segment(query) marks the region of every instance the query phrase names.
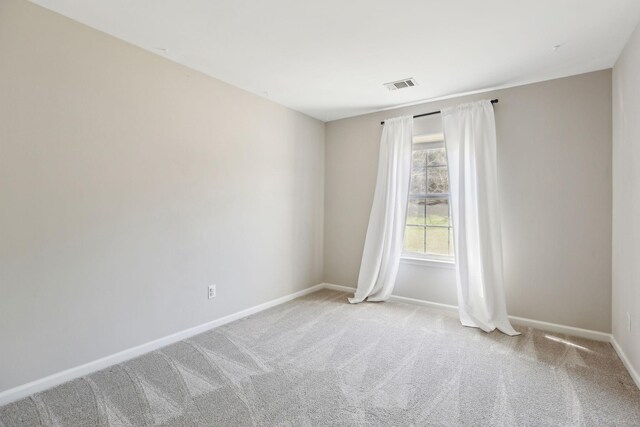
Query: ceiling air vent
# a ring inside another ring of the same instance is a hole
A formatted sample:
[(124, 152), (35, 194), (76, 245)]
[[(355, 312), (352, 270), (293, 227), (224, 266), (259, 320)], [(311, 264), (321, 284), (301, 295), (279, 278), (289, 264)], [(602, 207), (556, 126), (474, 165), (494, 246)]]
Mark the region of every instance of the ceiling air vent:
[(400, 89), (412, 87), (418, 85), (414, 78), (406, 78), (408, 79), (404, 79), (388, 83), (383, 84), (388, 90), (393, 91)]

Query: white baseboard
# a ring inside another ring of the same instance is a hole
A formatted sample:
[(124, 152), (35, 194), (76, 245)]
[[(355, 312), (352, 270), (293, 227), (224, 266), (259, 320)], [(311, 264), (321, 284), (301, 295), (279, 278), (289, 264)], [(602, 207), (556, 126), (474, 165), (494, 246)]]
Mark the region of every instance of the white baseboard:
[(640, 376), (633, 366), (628, 358), (615, 338), (615, 336), (611, 335), (611, 344), (631, 376), (635, 383), (640, 390)]
[(525, 318), (514, 316), (509, 316), (509, 318), (513, 324), (530, 327), (546, 331), (565, 334), (597, 341), (607, 342), (611, 342), (611, 334), (603, 332), (591, 330), (569, 326), (547, 322)]
[[(640, 388), (640, 376), (633, 366), (624, 352), (612, 334), (580, 328), (536, 320), (514, 316), (508, 316), (513, 324), (529, 327), (551, 332), (560, 333), (610, 343), (620, 358), (636, 385)], [(400, 302), (424, 306), (449, 311), (457, 312), (458, 306), (439, 303), (418, 299), (392, 295), (389, 300)], [(325, 289), (329, 289), (351, 293), (355, 293), (356, 288), (326, 283), (319, 285)]]
[(458, 312), (458, 307), (453, 305), (444, 304), (440, 303), (412, 298), (399, 296), (395, 295), (391, 295), (390, 300), (400, 302), (428, 307), (447, 311), (454, 312)]
[[(611, 342), (611, 334), (597, 331), (590, 330), (531, 319), (514, 316), (509, 316), (510, 320), (515, 324), (558, 333), (562, 333), (578, 337), (586, 338), (599, 341), (607, 342)], [(457, 312), (458, 306), (439, 303), (418, 299), (399, 296), (395, 295), (391, 295), (390, 300), (400, 302), (419, 305), (449, 311), (453, 311)], [(355, 288), (326, 283), (322, 283), (323, 288), (330, 289), (352, 293), (355, 292)]]
[[(394, 301), (401, 302), (418, 305), (450, 311), (456, 311), (458, 310), (457, 306), (450, 305), (444, 304), (423, 300), (399, 296), (395, 295), (391, 295), (390, 300)], [(350, 293), (355, 293), (356, 288), (345, 286), (327, 283), (322, 283), (321, 285), (324, 289), (328, 289)]]
[(356, 289), (357, 288), (355, 288), (339, 285), (327, 283), (322, 283), (320, 286), (325, 289), (340, 291), (348, 293), (355, 293)]
[[(4, 391), (0, 393), (0, 406), (4, 405), (75, 379), (123, 362), (223, 325), (322, 289), (330, 289), (354, 294), (355, 288), (326, 283), (322, 283), (218, 319), (167, 336), (99, 359)], [(602, 341), (611, 342), (636, 384), (640, 387), (640, 377), (616, 341), (610, 334), (518, 317), (509, 316), (515, 324)], [(450, 305), (393, 295), (390, 299), (394, 301), (420, 305), (450, 311), (457, 311), (457, 306)]]
[[(610, 343), (623, 363), (638, 388), (640, 388), (640, 376), (612, 334), (580, 328), (546, 322), (514, 316), (508, 316), (513, 324), (530, 327), (542, 330), (570, 335)], [(389, 300), (419, 305), (444, 310), (457, 312), (458, 308), (457, 306), (432, 302), (423, 300), (392, 295)], [(323, 284), (324, 288), (344, 291), (350, 293), (355, 292), (355, 288), (348, 287), (329, 284)]]
[(0, 406), (10, 403), (35, 393), (40, 392), (75, 379), (123, 362), (212, 329), (259, 312), (322, 289), (325, 284), (319, 284), (238, 312), (161, 338), (146, 343), (87, 363), (4, 391), (0, 393)]

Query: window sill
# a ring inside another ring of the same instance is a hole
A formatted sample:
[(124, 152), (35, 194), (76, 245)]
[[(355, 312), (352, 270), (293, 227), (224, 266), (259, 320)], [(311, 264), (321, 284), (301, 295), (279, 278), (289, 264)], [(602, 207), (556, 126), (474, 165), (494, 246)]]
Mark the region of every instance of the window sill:
[(455, 268), (455, 264), (454, 260), (424, 258), (408, 256), (401, 256), (400, 261), (401, 264), (415, 265), (423, 267), (436, 268), (441, 268), (445, 269), (454, 270)]

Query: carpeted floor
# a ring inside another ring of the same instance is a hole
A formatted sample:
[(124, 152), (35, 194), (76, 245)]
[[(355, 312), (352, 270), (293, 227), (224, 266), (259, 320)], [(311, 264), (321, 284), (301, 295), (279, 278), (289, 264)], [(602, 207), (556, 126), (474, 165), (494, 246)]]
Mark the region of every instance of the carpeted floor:
[(497, 333), (488, 334), (460, 326), (455, 314), (396, 302), (348, 305), (345, 293), (323, 290), (44, 392), (0, 408), (0, 426), (251, 426), (310, 426), (333, 425), (408, 426), (640, 426), (640, 392), (609, 344), (523, 328), (521, 337), (510, 337)]

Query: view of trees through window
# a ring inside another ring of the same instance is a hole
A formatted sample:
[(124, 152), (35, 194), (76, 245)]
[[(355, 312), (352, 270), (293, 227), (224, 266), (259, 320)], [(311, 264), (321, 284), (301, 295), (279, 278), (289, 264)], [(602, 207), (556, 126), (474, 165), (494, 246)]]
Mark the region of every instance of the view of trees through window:
[(447, 162), (444, 144), (440, 143), (414, 144), (412, 163), (410, 190), (404, 240), (404, 252), (408, 254), (416, 254), (428, 257), (453, 257), (453, 233), (450, 218), (448, 176)]

